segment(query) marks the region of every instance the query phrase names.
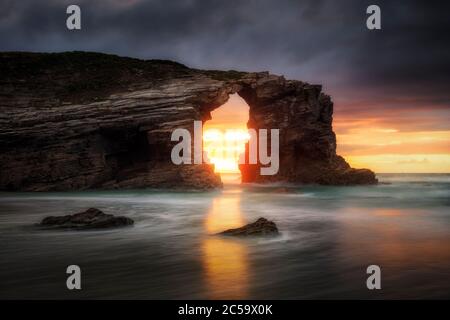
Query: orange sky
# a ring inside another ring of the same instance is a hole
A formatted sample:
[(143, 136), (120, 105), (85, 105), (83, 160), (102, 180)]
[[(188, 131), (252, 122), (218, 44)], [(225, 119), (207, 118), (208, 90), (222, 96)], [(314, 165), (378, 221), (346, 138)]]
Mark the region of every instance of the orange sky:
[(437, 173), (450, 172), (450, 130), (441, 130), (435, 131), (419, 129), (415, 129), (416, 122), (398, 125), (390, 123), (385, 123), (380, 119), (373, 118), (355, 119), (337, 114), (334, 118), (333, 126), (337, 136), (337, 152), (346, 158), (352, 166), (369, 168), (377, 172)]
[[(426, 115), (413, 117), (411, 121), (402, 121), (390, 115), (376, 117), (370, 114), (351, 115), (344, 112), (340, 112), (335, 108), (333, 128), (337, 136), (337, 153), (343, 156), (355, 168), (369, 168), (379, 173), (384, 172), (399, 173), (403, 172), (414, 173), (435, 173), (450, 172), (450, 130), (439, 128), (435, 131), (424, 129), (423, 122), (427, 121)], [(244, 100), (237, 95), (231, 95), (229, 101), (219, 108), (212, 112), (212, 120), (206, 122), (204, 126), (205, 135), (209, 131), (209, 136), (216, 136), (216, 141), (204, 142), (205, 151), (210, 155), (216, 152), (216, 171), (223, 172), (237, 172), (236, 155), (244, 150), (245, 139), (240, 135), (241, 139), (233, 144), (227, 144), (216, 134), (221, 131), (223, 136), (226, 129), (234, 129), (238, 132), (245, 132), (249, 109)], [(221, 152), (231, 151), (235, 156), (220, 156)], [(218, 139), (221, 141), (218, 148)]]

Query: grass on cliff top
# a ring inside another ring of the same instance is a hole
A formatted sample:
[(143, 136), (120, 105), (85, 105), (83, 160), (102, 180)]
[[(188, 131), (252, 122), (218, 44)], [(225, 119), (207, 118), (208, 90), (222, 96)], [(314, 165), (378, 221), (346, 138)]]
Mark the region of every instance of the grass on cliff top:
[(233, 70), (228, 71), (191, 69), (182, 64), (167, 60), (143, 60), (102, 53), (74, 51), (72, 52), (52, 53), (6, 52), (0, 53), (0, 85), (4, 86), (3, 95), (12, 96), (23, 94), (31, 94), (44, 98), (48, 98), (75, 103), (79, 103), (100, 100), (113, 93), (139, 87), (140, 84), (149, 84), (158, 83), (167, 79), (179, 78), (196, 74), (202, 74), (216, 80), (223, 81), (239, 80), (247, 73)]
[(131, 85), (138, 85), (142, 83), (151, 83), (167, 79), (187, 76), (195, 71), (179, 63), (166, 60), (142, 60), (107, 54), (75, 51), (76, 52), (50, 53), (40, 53), (10, 52), (0, 53), (0, 84), (13, 86), (16, 92), (25, 91), (38, 91), (40, 95), (48, 95), (63, 100), (76, 102), (100, 98), (121, 89), (127, 90)]
[(223, 71), (219, 70), (206, 70), (208, 71), (203, 71), (203, 74), (207, 75), (213, 79), (221, 81), (227, 81), (238, 80), (242, 78), (246, 73), (247, 72), (243, 72), (234, 70)]

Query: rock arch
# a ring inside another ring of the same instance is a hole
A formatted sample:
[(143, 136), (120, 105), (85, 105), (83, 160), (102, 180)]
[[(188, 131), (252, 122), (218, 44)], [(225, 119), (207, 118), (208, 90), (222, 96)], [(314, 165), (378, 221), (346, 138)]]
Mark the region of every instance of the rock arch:
[(377, 182), (374, 173), (367, 169), (352, 169), (345, 160), (336, 154), (336, 137), (332, 129), (333, 104), (330, 97), (322, 92), (322, 87), (295, 80), (287, 80), (281, 76), (272, 75), (266, 72), (259, 73), (246, 73), (240, 79), (232, 80), (226, 84), (231, 87), (227, 93), (237, 93), (246, 101), (250, 108), (248, 127), (256, 129), (265, 129), (276, 128), (280, 129), (280, 169), (277, 175), (271, 176), (264, 176), (260, 175), (259, 165), (241, 165), (240, 169), (242, 174), (243, 182), (269, 182), (282, 181), (298, 183), (306, 183), (336, 185), (367, 184), (373, 184)]
[[(330, 97), (321, 92), (321, 87), (267, 73), (251, 73), (232, 71), (207, 71), (192, 69), (170, 61), (150, 60), (146, 61), (94, 53), (72, 52), (52, 54), (24, 53), (1, 53), (0, 58), (1, 65), (7, 66), (0, 76), (0, 111), (4, 116), (0, 121), (0, 190), (65, 190), (99, 188), (134, 188), (145, 187), (194, 188), (207, 189), (221, 186), (220, 180), (209, 165), (174, 166), (170, 160), (170, 151), (173, 145), (169, 138), (173, 129), (181, 127), (193, 131), (193, 120), (205, 121), (210, 118), (210, 112), (224, 104), (231, 93), (238, 93), (250, 107), (249, 128), (280, 128), (280, 172), (274, 176), (260, 176), (257, 165), (242, 165), (241, 170), (245, 182), (287, 181), (292, 182), (326, 184), (371, 184), (377, 181), (373, 172), (366, 169), (352, 169), (336, 152), (336, 139), (332, 127), (333, 106)], [(76, 74), (66, 73), (70, 69), (77, 70)]]

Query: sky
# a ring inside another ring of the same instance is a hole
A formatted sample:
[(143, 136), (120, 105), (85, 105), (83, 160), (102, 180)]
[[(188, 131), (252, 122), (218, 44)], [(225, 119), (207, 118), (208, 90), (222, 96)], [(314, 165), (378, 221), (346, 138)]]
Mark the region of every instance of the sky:
[[(171, 59), (195, 68), (252, 71), (268, 71), (285, 77), (323, 85), (323, 89), (334, 101), (334, 129), (337, 135), (338, 150), (353, 166), (370, 168), (377, 172), (450, 172), (450, 3), (446, 1), (424, 1), (406, 0), (386, 1), (344, 0), (340, 1), (326, 0), (291, 1), (279, 0), (182, 0), (167, 1), (121, 0), (78, 1), (53, 0), (0, 0), (0, 51), (36, 51), (53, 52), (73, 50), (96, 51), (146, 59)], [(82, 12), (82, 30), (70, 31), (65, 27), (66, 7), (70, 4), (79, 4)], [(371, 4), (380, 5), (382, 29), (373, 31), (366, 29), (366, 7)]]

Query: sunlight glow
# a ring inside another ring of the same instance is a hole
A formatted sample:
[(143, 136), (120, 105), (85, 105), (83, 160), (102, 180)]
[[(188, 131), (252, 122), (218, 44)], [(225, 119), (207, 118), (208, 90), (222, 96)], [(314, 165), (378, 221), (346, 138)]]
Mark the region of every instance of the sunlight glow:
[(215, 171), (221, 173), (235, 173), (239, 172), (238, 162), (240, 157), (245, 151), (245, 144), (249, 139), (249, 135), (247, 131), (242, 129), (227, 129), (225, 132), (218, 129), (209, 129), (204, 131), (203, 138), (203, 147), (207, 155), (209, 162), (215, 164)]
[[(248, 295), (249, 268), (247, 247), (241, 243), (232, 239), (226, 239), (223, 237), (216, 237), (208, 236), (204, 238), (202, 249), (202, 258), (206, 279), (210, 299), (242, 299)], [(211, 235), (232, 228), (236, 228), (241, 226), (246, 223), (241, 208), (241, 189), (236, 193), (226, 193), (221, 196), (214, 199), (212, 206), (204, 222), (206, 232)]]
[(206, 154), (206, 161), (215, 165), (215, 172), (220, 173), (240, 173), (238, 164), (240, 157), (245, 153), (245, 145), (249, 138), (249, 134), (246, 125), (248, 118), (249, 107), (242, 98), (236, 94), (232, 94), (227, 102), (216, 110), (212, 112), (212, 119), (204, 123), (203, 132), (203, 149)]
[(354, 168), (369, 168), (379, 173), (437, 173), (450, 172), (450, 131), (446, 130), (434, 131), (424, 131), (415, 129), (413, 125), (410, 129), (405, 123), (400, 129), (390, 123), (385, 125), (379, 121), (358, 119), (357, 121), (343, 120), (336, 119), (335, 124), (337, 135), (337, 153), (343, 156)]

